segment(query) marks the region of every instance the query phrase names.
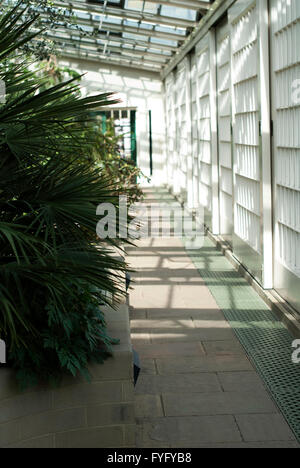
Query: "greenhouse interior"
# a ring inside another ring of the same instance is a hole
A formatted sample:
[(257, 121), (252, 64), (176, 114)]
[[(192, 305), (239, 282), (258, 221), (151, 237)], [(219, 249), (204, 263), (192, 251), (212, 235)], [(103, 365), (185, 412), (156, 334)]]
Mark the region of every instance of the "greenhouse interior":
[(1, 0), (0, 5), (0, 304), (0, 448), (101, 448), (104, 463), (192, 463), (200, 448), (300, 448), (300, 0)]

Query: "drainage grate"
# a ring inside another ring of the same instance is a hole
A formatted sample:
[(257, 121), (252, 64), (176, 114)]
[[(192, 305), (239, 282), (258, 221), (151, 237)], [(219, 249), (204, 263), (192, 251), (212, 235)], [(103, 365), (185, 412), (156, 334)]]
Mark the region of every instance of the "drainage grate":
[(300, 439), (300, 376), (299, 367), (291, 362), (291, 351), (284, 349), (275, 349), (266, 351), (250, 351), (250, 356), (256, 366), (258, 371), (266, 383), (272, 394), (276, 402), (286, 417), (298, 440)]
[(275, 315), (247, 282), (233, 267), (225, 257), (218, 251), (210, 240), (206, 238), (203, 250), (188, 252), (196, 267), (233, 329), (248, 355), (295, 434), (296, 438), (300, 441), (300, 365), (293, 364), (291, 358), (293, 337)]

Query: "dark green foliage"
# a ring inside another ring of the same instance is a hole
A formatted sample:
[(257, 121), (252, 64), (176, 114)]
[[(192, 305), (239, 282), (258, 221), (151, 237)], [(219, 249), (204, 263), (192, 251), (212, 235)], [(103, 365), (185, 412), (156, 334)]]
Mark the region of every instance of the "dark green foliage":
[(16, 25), (20, 18), (15, 10), (0, 18), (0, 78), (6, 83), (7, 95), (5, 104), (0, 105), (0, 330), (0, 336), (7, 343), (9, 364), (16, 369), (18, 378), (23, 387), (41, 378), (46, 381), (56, 381), (65, 371), (75, 375), (79, 371), (86, 374), (87, 363), (92, 360), (102, 361), (108, 355), (112, 341), (106, 336), (104, 320), (98, 308), (99, 302), (109, 303), (108, 297), (114, 297), (114, 302), (124, 294), (120, 286), (121, 278), (127, 266), (122, 262), (112, 258), (112, 250), (118, 247), (118, 239), (108, 239), (104, 242), (96, 238), (96, 207), (101, 203), (113, 203), (118, 214), (118, 189), (115, 183), (81, 156), (92, 151), (95, 143), (93, 137), (85, 134), (87, 115), (94, 109), (114, 103), (111, 93), (85, 98), (79, 98), (78, 86), (71, 81), (50, 87), (46, 86), (45, 79), (37, 78), (33, 72), (28, 71), (29, 60), (18, 55), (18, 46), (28, 39), (26, 32), (29, 25)]
[(100, 125), (96, 130), (97, 132), (96, 143), (94, 147), (94, 157), (95, 163), (98, 167), (102, 167), (111, 179), (115, 180), (119, 191), (122, 192), (123, 188), (126, 188), (126, 193), (128, 197), (129, 203), (131, 205), (139, 201), (143, 198), (143, 192), (138, 182), (138, 180), (150, 181), (135, 164), (135, 162), (131, 160), (123, 159), (119, 153), (118, 144), (119, 140), (122, 139), (122, 135), (116, 135), (113, 119), (106, 122), (106, 132), (103, 134), (100, 129)]
[[(17, 373), (18, 379), (24, 387), (46, 381), (55, 384), (59, 383), (63, 371), (74, 376), (79, 372), (89, 380), (89, 375), (87, 368), (89, 362), (101, 363), (111, 354), (111, 345), (116, 344), (118, 340), (113, 340), (107, 335), (105, 319), (99, 307), (99, 295), (89, 286), (74, 283), (69, 285), (70, 289), (70, 294), (65, 301), (67, 312), (63, 313), (57, 308), (55, 302), (50, 300), (45, 308), (47, 313), (37, 315), (35, 322), (40, 332), (33, 336), (29, 347), (15, 348), (9, 357)], [(41, 343), (44, 348), (41, 354)]]

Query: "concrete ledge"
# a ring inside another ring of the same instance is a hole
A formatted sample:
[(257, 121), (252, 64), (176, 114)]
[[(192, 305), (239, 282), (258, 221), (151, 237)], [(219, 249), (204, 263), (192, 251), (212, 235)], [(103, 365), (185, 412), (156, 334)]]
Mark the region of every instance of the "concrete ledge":
[(0, 448), (82, 448), (135, 447), (134, 394), (132, 348), (130, 338), (128, 306), (122, 303), (116, 311), (105, 306), (104, 310), (110, 336), (121, 339), (120, 345), (114, 346), (114, 355), (102, 365), (90, 365), (89, 369), (92, 377), (91, 383), (86, 382), (83, 378), (66, 377), (59, 388), (55, 389), (44, 387), (40, 387), (23, 392), (19, 390), (16, 384), (13, 371), (3, 366), (0, 370)]

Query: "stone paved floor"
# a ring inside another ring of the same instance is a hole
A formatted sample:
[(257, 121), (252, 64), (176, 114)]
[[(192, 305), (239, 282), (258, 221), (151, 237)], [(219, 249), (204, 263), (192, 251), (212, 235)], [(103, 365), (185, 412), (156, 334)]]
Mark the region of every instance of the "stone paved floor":
[[(130, 296), (132, 342), (140, 356), (142, 369), (136, 390), (137, 446), (157, 448), (183, 447), (231, 447), (235, 448), (264, 447), (299, 447), (290, 429), (266, 390), (262, 381), (252, 366), (229, 325), (178, 238), (149, 238), (138, 241), (137, 248), (128, 248), (129, 262), (136, 272), (133, 276), (134, 283)], [(154, 194), (147, 192), (148, 202), (154, 201)], [(170, 196), (161, 193), (166, 199)]]

